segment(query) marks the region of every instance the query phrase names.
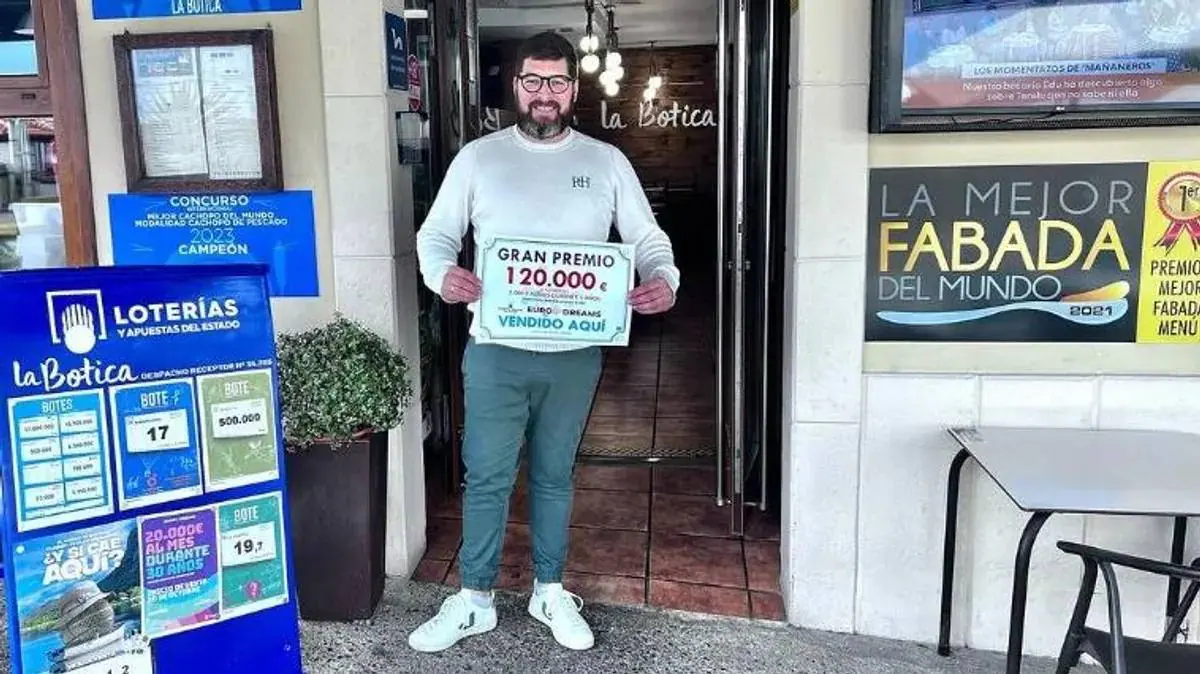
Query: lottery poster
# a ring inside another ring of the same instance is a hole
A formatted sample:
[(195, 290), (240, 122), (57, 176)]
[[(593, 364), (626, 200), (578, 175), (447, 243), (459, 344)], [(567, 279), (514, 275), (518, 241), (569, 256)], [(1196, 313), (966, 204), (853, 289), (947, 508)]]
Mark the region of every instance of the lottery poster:
[(139, 522), (144, 601), (143, 616), (143, 629), (149, 639), (197, 628), (220, 619), (220, 587), (216, 517), (211, 507), (195, 510), (143, 518)]
[(109, 481), (108, 447), (104, 397), (101, 391), (88, 391), (31, 396), (8, 400), (8, 419), (18, 531), (29, 531), (113, 513), (113, 502)]
[(288, 602), (287, 568), (282, 529), (283, 510), (280, 493), (274, 493), (220, 504), (218, 510), (220, 529), (220, 553), (224, 618), (258, 611)]
[(142, 605), (137, 527), (131, 519), (19, 542), (6, 569), (9, 581), (17, 586), (19, 674), (106, 674), (113, 672), (152, 674), (150, 647), (141, 630)]
[(264, 369), (198, 377), (203, 434), (204, 466), (206, 487), (209, 491), (233, 488), (274, 479), (279, 476), (278, 442), (276, 437), (275, 400), (271, 371)]
[(193, 383), (190, 378), (114, 387), (110, 392), (114, 431), (117, 441), (118, 493), (122, 509), (152, 505), (203, 494)]

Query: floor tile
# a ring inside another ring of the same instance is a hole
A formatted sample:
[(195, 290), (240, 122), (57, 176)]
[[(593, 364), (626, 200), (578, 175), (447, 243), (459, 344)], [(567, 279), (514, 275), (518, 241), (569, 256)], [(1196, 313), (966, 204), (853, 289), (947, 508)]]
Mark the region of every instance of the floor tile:
[(426, 505), (427, 517), (432, 517), (462, 519), (461, 493), (448, 493), (440, 480), (426, 480)]
[(569, 572), (564, 574), (563, 582), (565, 587), (579, 596), (586, 602), (603, 604), (630, 605), (641, 605), (645, 603), (646, 582), (644, 578), (636, 578), (621, 576), (612, 576)]
[(727, 508), (720, 508), (715, 505), (714, 496), (691, 496), (655, 493), (653, 497), (651, 520), (652, 531), (697, 536), (706, 536), (728, 538), (730, 534), (730, 516)]
[(589, 421), (582, 443), (584, 445), (607, 447), (647, 448), (652, 446), (653, 438), (653, 419), (630, 419), (619, 417), (597, 417), (593, 416)]
[(650, 554), (650, 578), (746, 589), (747, 583), (740, 541), (657, 533), (651, 537)]
[(716, 472), (714, 468), (710, 467), (654, 466), (653, 492), (659, 494), (707, 496), (715, 500), (716, 486)]
[(673, 352), (665, 352), (661, 358), (659, 372), (661, 380), (673, 382), (681, 378), (703, 381), (711, 381), (714, 389), (716, 380), (715, 366), (709, 359), (690, 357), (686, 351), (675, 351)]
[(427, 539), (425, 558), (444, 561), (452, 560), (457, 552), (461, 539), (461, 531), (462, 523), (460, 519), (440, 518), (431, 518), (427, 520), (426, 535)]
[(661, 418), (656, 421), (654, 442), (656, 447), (671, 448), (682, 448), (711, 447), (716, 445), (716, 426), (712, 419), (705, 420), (690, 418)]
[(499, 567), (494, 588), (504, 590), (519, 592), (531, 592), (534, 581), (534, 576), (531, 562), (527, 560), (525, 564), (517, 566), (503, 566)]
[(595, 417), (629, 417), (652, 418), (656, 412), (656, 395), (657, 389), (654, 385), (642, 386), (617, 386), (602, 387), (598, 390), (590, 414)]
[(527, 489), (514, 489), (514, 493), (510, 499), (508, 522), (525, 524), (529, 524), (529, 495)]
[(648, 534), (640, 532), (573, 528), (570, 533), (570, 548), (566, 571), (589, 573), (604, 575), (619, 575), (637, 577), (645, 577), (648, 546)]
[(680, 392), (671, 396), (668, 389), (661, 389), (656, 402), (655, 412), (658, 419), (679, 418), (687, 418), (711, 421), (716, 418), (716, 409), (715, 396), (703, 395), (700, 391), (681, 389), (676, 389)]
[(412, 579), (419, 582), (443, 583), (451, 565), (451, 561), (437, 560), (425, 558), (420, 561), (413, 574)]
[(771, 513), (765, 513), (755, 510), (747, 514), (745, 536), (747, 540), (769, 540), (778, 542), (780, 538), (781, 527), (779, 517)]
[(571, 525), (575, 527), (648, 531), (650, 495), (646, 493), (639, 493), (593, 490), (579, 490), (575, 492)]
[(622, 465), (581, 464), (576, 467), (575, 474), (575, 485), (577, 489), (597, 489), (615, 491), (647, 492), (650, 490), (651, 466)]
[(751, 605), (751, 616), (756, 619), (778, 621), (786, 621), (786, 614), (782, 598), (779, 594), (751, 591), (750, 595)]
[(525, 524), (510, 523), (507, 527), (501, 561), (502, 566), (523, 566), (531, 564), (532, 556), (532, 534), (529, 526)]
[(780, 592), (780, 574), (781, 564), (779, 543), (770, 541), (743, 541), (749, 589), (776, 593)]
[(604, 362), (605, 366), (614, 365), (633, 365), (639, 367), (646, 367), (657, 368), (660, 356), (660, 351), (657, 347), (657, 343), (644, 345), (635, 344), (625, 348), (614, 348), (607, 351)]
[(607, 363), (603, 369), (601, 377), (601, 385), (606, 387), (614, 385), (627, 386), (656, 386), (659, 378), (659, 368), (651, 364), (634, 361), (619, 362)]
[(746, 590), (674, 582), (656, 579), (651, 579), (649, 583), (649, 604), (658, 607), (701, 613), (742, 617), (750, 617), (749, 597)]

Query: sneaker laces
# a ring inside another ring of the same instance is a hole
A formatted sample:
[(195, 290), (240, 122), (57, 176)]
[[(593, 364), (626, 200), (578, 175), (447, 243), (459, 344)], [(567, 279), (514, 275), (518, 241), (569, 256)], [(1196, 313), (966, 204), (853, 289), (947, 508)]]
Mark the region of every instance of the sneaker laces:
[(470, 599), (460, 594), (456, 593), (446, 599), (437, 613), (421, 627), (427, 630), (432, 630), (437, 628), (448, 622), (452, 622), (459, 619), (459, 615), (463, 613), (469, 613), (471, 608), (470, 603)]
[(580, 613), (584, 605), (583, 599), (564, 589), (553, 593), (554, 597), (548, 598), (554, 610), (554, 617), (564, 616), (572, 628), (587, 628), (587, 624)]

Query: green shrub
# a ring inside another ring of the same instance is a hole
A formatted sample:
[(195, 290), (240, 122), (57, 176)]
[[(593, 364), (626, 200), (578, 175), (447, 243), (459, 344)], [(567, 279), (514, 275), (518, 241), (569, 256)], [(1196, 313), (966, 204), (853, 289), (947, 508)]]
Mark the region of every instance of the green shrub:
[(291, 452), (315, 443), (329, 443), (336, 449), (355, 439), (375, 432), (388, 431), (399, 426), (412, 395), (408, 360), (384, 339), (356, 322), (339, 315), (331, 323), (307, 331), (280, 336), (278, 346), (282, 415), (286, 443)]

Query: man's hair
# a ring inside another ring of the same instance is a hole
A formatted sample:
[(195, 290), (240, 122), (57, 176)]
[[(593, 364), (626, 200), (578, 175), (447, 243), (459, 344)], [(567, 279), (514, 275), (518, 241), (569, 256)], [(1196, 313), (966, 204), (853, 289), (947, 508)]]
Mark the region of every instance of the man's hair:
[(526, 59), (530, 59), (542, 61), (551, 61), (566, 60), (567, 74), (573, 78), (577, 76), (578, 66), (578, 56), (571, 42), (558, 33), (551, 31), (545, 31), (532, 36), (524, 40), (520, 45), (516, 54), (516, 66), (519, 72), (524, 65)]

